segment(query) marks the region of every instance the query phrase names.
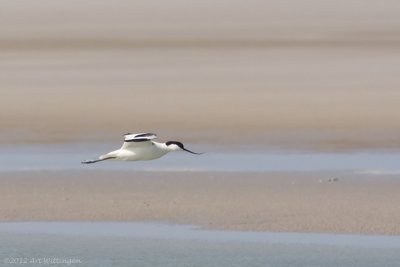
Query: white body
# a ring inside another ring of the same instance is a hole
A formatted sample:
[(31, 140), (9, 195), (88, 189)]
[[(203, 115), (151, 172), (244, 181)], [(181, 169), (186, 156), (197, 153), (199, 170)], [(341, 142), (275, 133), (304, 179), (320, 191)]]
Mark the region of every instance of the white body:
[(149, 142), (144, 142), (136, 143), (133, 145), (125, 145), (131, 143), (126, 143), (119, 149), (108, 153), (104, 155), (100, 156), (100, 159), (112, 158), (113, 159), (128, 161), (151, 160), (159, 158), (170, 152), (174, 150), (168, 147), (164, 143), (160, 143), (152, 141), (147, 141)]
[(113, 151), (101, 156), (95, 160), (89, 160), (81, 162), (87, 164), (95, 163), (100, 161), (109, 160), (137, 161), (144, 160), (151, 160), (159, 158), (170, 152), (179, 150), (183, 150), (193, 154), (202, 154), (193, 152), (185, 148), (182, 143), (175, 141), (169, 141), (165, 143), (160, 143), (152, 141), (154, 139), (158, 137), (155, 134), (149, 133), (129, 134), (124, 135), (124, 142), (121, 148), (117, 150)]

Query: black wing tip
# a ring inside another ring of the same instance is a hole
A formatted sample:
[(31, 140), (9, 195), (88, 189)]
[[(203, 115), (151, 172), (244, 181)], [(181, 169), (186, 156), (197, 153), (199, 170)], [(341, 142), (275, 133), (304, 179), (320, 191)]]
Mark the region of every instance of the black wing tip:
[[(126, 134), (124, 135), (125, 137), (124, 141), (127, 142), (143, 142), (150, 141), (153, 139), (157, 138), (157, 135), (153, 133), (141, 133), (137, 134)], [(132, 136), (131, 138), (129, 135), (133, 135)]]
[(136, 133), (138, 134), (127, 132), (129, 133), (126, 133), (122, 136), (130, 135), (134, 135), (136, 137), (145, 137), (154, 136), (158, 136), (154, 133), (150, 133), (152, 132), (146, 133)]
[(136, 139), (130, 139), (123, 141), (126, 142), (146, 142), (152, 140), (148, 138), (138, 138)]

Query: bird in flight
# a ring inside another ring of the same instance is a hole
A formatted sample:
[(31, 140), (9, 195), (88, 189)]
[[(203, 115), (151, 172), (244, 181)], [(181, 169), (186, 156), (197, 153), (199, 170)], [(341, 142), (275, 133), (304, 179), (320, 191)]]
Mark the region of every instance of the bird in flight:
[(146, 160), (151, 160), (159, 158), (170, 152), (175, 151), (185, 151), (194, 154), (199, 155), (203, 153), (197, 153), (186, 149), (182, 143), (177, 141), (168, 141), (164, 143), (156, 142), (152, 140), (157, 138), (157, 135), (153, 133), (140, 133), (136, 134), (128, 133), (124, 135), (124, 142), (121, 148), (119, 149), (100, 156), (98, 159), (91, 160), (87, 160), (80, 162), (83, 164), (90, 164), (102, 161), (109, 160), (137, 161)]

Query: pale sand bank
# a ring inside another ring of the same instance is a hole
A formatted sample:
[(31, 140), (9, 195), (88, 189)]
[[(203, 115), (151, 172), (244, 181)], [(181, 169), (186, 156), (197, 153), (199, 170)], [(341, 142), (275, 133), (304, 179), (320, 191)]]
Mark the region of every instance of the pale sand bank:
[(400, 148), (398, 133), (400, 129), (400, 74), (399, 3), (394, 1), (363, 2), (358, 0), (322, 2), (317, 0), (295, 1), (187, 1), (176, 0), (155, 4), (150, 1), (98, 1), (86, 0), (71, 2), (42, 0), (34, 1), (2, 1), (2, 23), (8, 26), (0, 28), (0, 143), (112, 141), (125, 132), (153, 131), (168, 139), (183, 138), (191, 142), (219, 143), (260, 142), (269, 145), (315, 148)]
[[(214, 173), (192, 172), (188, 173), (126, 172), (47, 172), (3, 173), (0, 180), (0, 220), (5, 221), (156, 221), (190, 224), (197, 224), (207, 228), (220, 229), (271, 231), (357, 233), (380, 234), (400, 234), (400, 216), (398, 211), (400, 207), (400, 198), (398, 191), (400, 180), (395, 176), (371, 176), (340, 173), (266, 173), (262, 174), (244, 173)], [(328, 182), (327, 179), (339, 177), (338, 182)]]

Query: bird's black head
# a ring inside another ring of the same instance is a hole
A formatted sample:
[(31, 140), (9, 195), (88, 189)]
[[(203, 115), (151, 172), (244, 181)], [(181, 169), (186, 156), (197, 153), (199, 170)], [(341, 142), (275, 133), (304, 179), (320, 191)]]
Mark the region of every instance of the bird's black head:
[(168, 141), (164, 144), (168, 145), (166, 146), (175, 145), (182, 149), (184, 148), (184, 146), (181, 142), (175, 141)]
[(167, 146), (168, 147), (173, 147), (175, 146), (180, 149), (190, 153), (198, 155), (203, 154), (201, 153), (197, 153), (189, 150), (185, 148), (183, 144), (181, 142), (175, 141), (168, 141), (165, 143)]

